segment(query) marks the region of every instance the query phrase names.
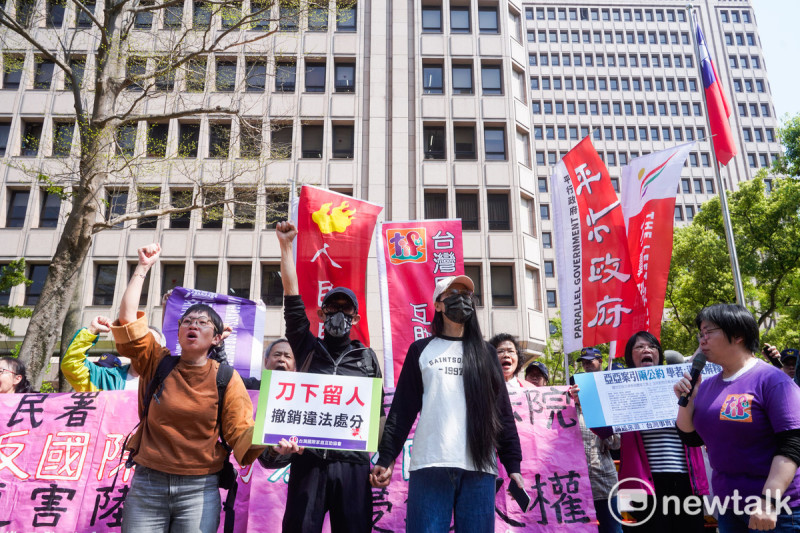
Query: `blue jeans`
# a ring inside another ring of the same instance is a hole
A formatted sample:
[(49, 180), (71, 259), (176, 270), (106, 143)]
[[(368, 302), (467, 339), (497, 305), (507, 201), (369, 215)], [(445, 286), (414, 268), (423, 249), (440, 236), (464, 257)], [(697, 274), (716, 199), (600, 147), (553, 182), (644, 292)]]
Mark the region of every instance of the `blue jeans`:
[(433, 533), (448, 532), (453, 515), (456, 533), (466, 532), (489, 533), (494, 532), (495, 488), (496, 475), (454, 468), (431, 467), (412, 471), (410, 475), (408, 493), (406, 528), (407, 533)]
[[(749, 519), (749, 515), (744, 513), (737, 515), (729, 510), (719, 516), (718, 525), (719, 533), (747, 533), (757, 531), (748, 528)], [(792, 508), (792, 513), (778, 515), (778, 519), (775, 528), (768, 531), (779, 533), (792, 532), (796, 532), (800, 531), (800, 508)]]
[(123, 533), (144, 531), (151, 532), (187, 533), (192, 532), (213, 533), (217, 531), (220, 519), (221, 503), (217, 474), (191, 476), (168, 474), (137, 465), (133, 477), (130, 490), (125, 502), (122, 526)]

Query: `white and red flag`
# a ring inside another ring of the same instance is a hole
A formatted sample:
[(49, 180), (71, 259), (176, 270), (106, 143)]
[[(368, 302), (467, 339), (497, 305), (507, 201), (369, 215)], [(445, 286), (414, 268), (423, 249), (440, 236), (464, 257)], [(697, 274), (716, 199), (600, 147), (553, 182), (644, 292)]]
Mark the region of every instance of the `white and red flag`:
[(561, 270), (558, 276), (564, 347), (566, 353), (628, 336), (641, 326), (641, 319), (644, 311), (632, 272), (622, 211), (605, 165), (587, 137), (562, 158), (551, 177), (551, 186), (556, 238), (556, 254)]
[(413, 342), (431, 335), (430, 327), (434, 314), (432, 297), (436, 282), (443, 277), (464, 275), (464, 261), (461, 219), (431, 220), (399, 222), (385, 222), (380, 225), (378, 244), (378, 264), (383, 324), (384, 360), (384, 381), (387, 386), (395, 387), (409, 346)]
[(297, 229), (296, 260), (299, 288), (313, 332), (322, 337), (323, 327), (317, 316), (317, 312), (326, 293), (334, 287), (347, 287), (356, 293), (361, 320), (353, 328), (351, 336), (370, 346), (367, 317), (366, 280), (367, 260), (377, 218), (382, 210), (382, 206), (316, 187), (303, 185), (297, 209)]
[[(660, 339), (661, 320), (672, 251), (675, 201), (684, 163), (690, 151), (697, 145), (695, 141), (634, 159), (622, 169), (621, 192), (622, 211), (627, 231), (627, 239), (632, 267), (632, 274), (646, 310), (643, 328)], [(627, 342), (621, 336), (618, 341)]]

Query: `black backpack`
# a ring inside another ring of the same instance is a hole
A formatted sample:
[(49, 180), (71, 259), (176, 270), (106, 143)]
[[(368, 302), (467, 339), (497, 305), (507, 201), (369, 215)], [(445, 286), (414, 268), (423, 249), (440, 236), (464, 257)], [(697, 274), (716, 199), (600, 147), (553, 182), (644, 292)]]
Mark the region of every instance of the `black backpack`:
[[(223, 467), (219, 474), (219, 486), (228, 491), (223, 507), (225, 512), (224, 533), (232, 533), (235, 519), (234, 504), (238, 490), (237, 473), (230, 460), (232, 449), (227, 443), (222, 433), (222, 411), (226, 389), (233, 375), (234, 369), (229, 364), (220, 364), (217, 372), (216, 381), (218, 396), (218, 404), (217, 421), (220, 427), (219, 441), (227, 453)], [(151, 400), (155, 398), (157, 402), (162, 393), (165, 379), (178, 363), (181, 358), (176, 356), (166, 356), (160, 361), (153, 378), (148, 385), (142, 416), (139, 423), (147, 417)], [(134, 464), (133, 460), (139, 449), (130, 454), (126, 462), (126, 467), (130, 469)]]

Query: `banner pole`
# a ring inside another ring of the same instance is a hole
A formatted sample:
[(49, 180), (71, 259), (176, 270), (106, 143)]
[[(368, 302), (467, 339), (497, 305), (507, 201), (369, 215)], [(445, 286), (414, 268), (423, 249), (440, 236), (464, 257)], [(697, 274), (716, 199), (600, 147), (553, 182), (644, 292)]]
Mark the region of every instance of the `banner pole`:
[[(730, 217), (726, 190), (723, 184), (714, 145), (714, 138), (711, 134), (711, 127), (706, 94), (704, 89), (701, 93), (704, 101), (706, 123), (710, 136), (712, 164), (715, 171), (716, 182), (721, 205), (723, 224), (730, 260), (737, 303), (744, 306), (745, 302), (743, 287)], [(697, 65), (700, 83), (703, 84), (700, 49), (697, 39), (697, 30), (694, 16), (694, 7), (691, 3), (686, 8), (691, 27), (695, 51), (695, 61)]]

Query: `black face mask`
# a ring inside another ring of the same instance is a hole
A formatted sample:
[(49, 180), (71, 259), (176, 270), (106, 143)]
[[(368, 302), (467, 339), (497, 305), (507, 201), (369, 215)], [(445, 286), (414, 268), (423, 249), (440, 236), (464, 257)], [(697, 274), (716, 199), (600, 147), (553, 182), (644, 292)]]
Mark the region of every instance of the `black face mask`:
[(455, 294), (442, 300), (445, 305), (444, 315), (450, 320), (459, 324), (464, 324), (471, 318), (474, 312), (474, 305), (470, 296)]
[(353, 318), (340, 311), (336, 313), (327, 315), (324, 323), (324, 327), (326, 334), (339, 338), (348, 335), (351, 329)]

